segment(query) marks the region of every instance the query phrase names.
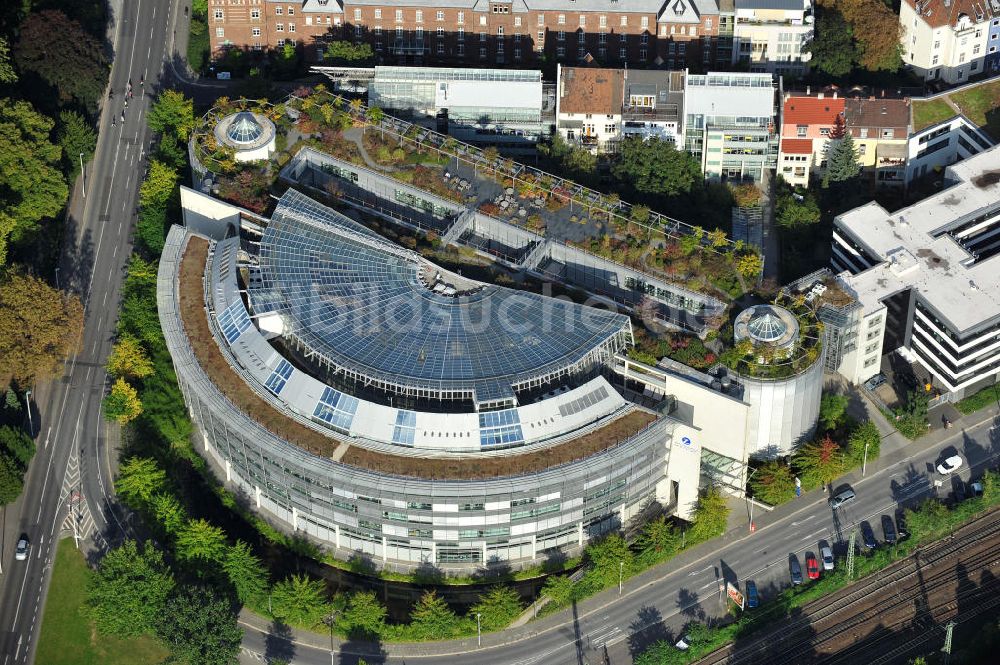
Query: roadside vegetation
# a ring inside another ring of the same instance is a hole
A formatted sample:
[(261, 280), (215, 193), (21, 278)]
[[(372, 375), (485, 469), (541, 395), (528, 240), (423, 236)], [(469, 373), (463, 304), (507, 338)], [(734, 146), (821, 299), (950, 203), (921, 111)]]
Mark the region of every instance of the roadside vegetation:
[(988, 407), (1000, 404), (1000, 386), (995, 384), (986, 387), (967, 397), (955, 403), (955, 407), (963, 414), (970, 414)]
[(757, 609), (745, 611), (722, 625), (711, 627), (694, 621), (684, 629), (689, 638), (690, 649), (686, 651), (677, 650), (670, 641), (662, 640), (654, 644), (635, 659), (635, 665), (673, 665), (693, 662), (737, 639), (743, 639), (773, 624), (788, 620), (797, 608), (840, 589), (859, 579), (883, 569), (894, 562), (912, 555), (919, 547), (940, 539), (1000, 504), (1000, 474), (989, 470), (983, 477), (983, 494), (949, 507), (937, 499), (927, 499), (916, 510), (905, 510), (905, 517), (910, 533), (910, 537), (891, 546), (884, 546), (867, 555), (855, 557), (855, 579), (848, 578), (843, 560), (839, 560), (834, 571), (824, 573), (820, 580), (787, 589), (772, 599), (768, 599)]

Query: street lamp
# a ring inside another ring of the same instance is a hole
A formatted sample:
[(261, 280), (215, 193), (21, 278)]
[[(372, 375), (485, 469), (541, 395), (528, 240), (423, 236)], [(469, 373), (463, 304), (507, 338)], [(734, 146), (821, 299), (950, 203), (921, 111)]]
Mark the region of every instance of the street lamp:
[(866, 440), (863, 461), (863, 465), (862, 474), (864, 478), (866, 471), (867, 457), (869, 444)]
[(59, 274), (60, 268), (57, 266), (55, 269), (55, 278), (56, 282), (57, 290), (60, 290), (59, 278)]
[(476, 614), (477, 624), (477, 645), (481, 648), (481, 613), (477, 612)]
[(31, 393), (32, 395), (30, 388), (25, 391), (26, 406), (27, 406), (29, 422), (29, 433), (33, 439), (34, 438), (34, 434), (32, 418), (30, 401)]
[(86, 198), (86, 179), (84, 167), (83, 162), (83, 153), (80, 151), (79, 156), (80, 164), (82, 180), (83, 197)]
[(623, 571), (624, 561), (620, 561), (619, 572), (619, 596), (622, 596), (623, 592)]

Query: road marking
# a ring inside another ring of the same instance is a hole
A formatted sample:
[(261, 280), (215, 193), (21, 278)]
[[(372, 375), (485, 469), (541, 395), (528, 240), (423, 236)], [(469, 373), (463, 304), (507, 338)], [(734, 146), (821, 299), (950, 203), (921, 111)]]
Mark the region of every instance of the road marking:
[[(24, 569), (24, 576), (18, 598), (17, 604), (15, 607), (15, 615), (11, 626), (16, 628), (26, 583), (28, 576), (28, 572), (30, 568), (30, 558), (26, 563)], [(20, 639), (19, 637), (18, 650), (20, 647)], [(15, 660), (16, 656), (17, 651), (15, 651)]]
[[(44, 534), (41, 534), (40, 537), (39, 545), (37, 549), (38, 551), (37, 552), (36, 559), (40, 559), (43, 553), (43, 550), (42, 543), (44, 543)], [(37, 604), (36, 607), (37, 609)]]
[(809, 521), (815, 517), (815, 515), (809, 515), (801, 520), (801, 521), (796, 522), (796, 521), (791, 522), (791, 526), (795, 527), (808, 521)]
[(690, 578), (701, 574), (708, 571), (714, 570), (714, 566), (709, 566), (697, 571), (693, 571), (687, 574)]
[(43, 449), (47, 448), (49, 441), (52, 428), (49, 426), (43, 446)]

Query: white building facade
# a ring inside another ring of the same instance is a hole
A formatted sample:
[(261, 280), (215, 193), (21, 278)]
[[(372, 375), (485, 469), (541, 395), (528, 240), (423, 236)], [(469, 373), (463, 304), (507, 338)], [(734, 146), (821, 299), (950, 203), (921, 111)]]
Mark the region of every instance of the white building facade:
[(814, 37), (813, 6), (810, 0), (735, 0), (736, 19), (734, 38), (734, 58), (749, 64), (750, 72), (766, 72), (790, 76), (800, 76), (806, 73), (811, 54), (804, 51), (804, 46)]
[(925, 81), (941, 81), (948, 84), (959, 84), (987, 70), (987, 56), (997, 57), (1000, 40), (990, 38), (1000, 26), (1000, 1), (992, 0), (901, 0), (900, 17), (903, 62)]

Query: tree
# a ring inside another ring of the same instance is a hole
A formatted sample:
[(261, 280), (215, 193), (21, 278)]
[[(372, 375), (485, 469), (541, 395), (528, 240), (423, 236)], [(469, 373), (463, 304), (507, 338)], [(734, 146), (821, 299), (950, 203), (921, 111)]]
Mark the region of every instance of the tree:
[(596, 584), (601, 588), (618, 583), (620, 575), (631, 573), (634, 561), (634, 555), (623, 536), (617, 533), (612, 533), (599, 540), (593, 541), (585, 549), (586, 558), (591, 562), (591, 569), (587, 572), (588, 583)]
[(715, 229), (707, 233), (710, 243), (713, 248), (720, 248), (725, 247), (728, 243), (728, 239), (724, 230), (720, 229)]
[(846, 416), (846, 409), (850, 399), (845, 395), (841, 395), (834, 393), (824, 393), (821, 398), (819, 414), (819, 419), (825, 430), (835, 430), (839, 425), (843, 423)]
[(753, 497), (771, 505), (776, 505), (791, 500), (795, 495), (795, 482), (790, 468), (787, 464), (777, 461), (769, 461), (757, 469), (750, 480), (750, 486)]
[(547, 578), (542, 590), (542, 594), (547, 597), (557, 606), (562, 606), (567, 604), (574, 598), (574, 582), (570, 577), (563, 575), (555, 575)]
[(131, 335), (121, 335), (113, 347), (107, 363), (108, 372), (117, 377), (140, 379), (150, 376), (154, 370), (152, 363), (147, 356), (138, 339)]
[(745, 278), (750, 279), (755, 279), (760, 276), (763, 270), (763, 257), (757, 253), (752, 251), (742, 254), (737, 257), (735, 266), (738, 273)]
[(831, 183), (845, 183), (857, 177), (860, 173), (862, 167), (858, 160), (858, 153), (851, 135), (848, 131), (841, 140), (830, 140), (827, 145), (827, 165), (823, 180), (823, 187), (829, 187)]
[(631, 221), (641, 224), (648, 224), (650, 217), (650, 208), (641, 204), (632, 206), (630, 214)]
[(0, 428), (0, 455), (11, 457), (24, 472), (27, 468), (36, 451), (36, 446), (30, 435), (21, 429), (5, 425)]
[(760, 189), (753, 183), (743, 183), (735, 186), (730, 186), (730, 190), (736, 207), (743, 208), (759, 206), (762, 196)]
[(186, 141), (195, 125), (195, 120), (193, 108), (193, 99), (186, 98), (182, 92), (175, 90), (165, 90), (157, 98), (151, 108), (147, 117), (148, 123), (151, 129), (160, 134), (172, 133), (180, 139)]
[(28, 385), (35, 379), (49, 378), (57, 374), (65, 357), (76, 349), (83, 323), (83, 308), (78, 298), (54, 289), (40, 279), (15, 274), (0, 284), (0, 385), (7, 384), (12, 379), (21, 385)]
[(14, 83), (18, 80), (18, 76), (11, 63), (9, 43), (5, 37), (0, 37), (0, 83)]
[(166, 607), (166, 602), (175, 585), (173, 577), (166, 565), (161, 552), (150, 545), (139, 547), (134, 540), (127, 540), (120, 547), (110, 550), (101, 560), (94, 576), (90, 579), (87, 589), (87, 606), (99, 632), (124, 638), (136, 636), (152, 631)]
[(716, 487), (710, 486), (700, 496), (693, 517), (693, 524), (688, 533), (688, 537), (691, 542), (701, 542), (721, 535), (725, 532), (729, 510), (722, 495)]
[(35, 72), (45, 81), (56, 88), (62, 101), (74, 99), (89, 108), (94, 108), (103, 94), (109, 74), (108, 64), (101, 43), (87, 32), (78, 22), (67, 17), (61, 10), (44, 10), (29, 15), (21, 25), (19, 41), (15, 53), (15, 59), (21, 69)]
[(157, 632), (161, 639), (170, 646), (173, 657), (182, 661), (202, 665), (235, 665), (238, 661), (238, 653), (243, 633), (237, 625), (237, 616), (230, 600), (209, 588), (201, 586), (184, 586), (171, 595), (157, 623)]
[(861, 66), (870, 71), (884, 71), (895, 72), (900, 68), (902, 47), (901, 42), (902, 27), (895, 12), (881, 0), (826, 0), (824, 4), (837, 8), (851, 25), (853, 35), (857, 42), (860, 53), (858, 61)]
[(455, 634), (459, 625), (459, 618), (448, 606), (446, 602), (433, 591), (428, 591), (423, 594), (411, 612), (411, 628), (418, 637), (425, 639), (447, 639)]
[(867, 458), (877, 459), (880, 454), (881, 433), (873, 422), (868, 420), (856, 427), (849, 436), (847, 448), (847, 455), (852, 464), (856, 466), (863, 463), (867, 451)]
[(381, 123), (384, 118), (384, 113), (382, 109), (376, 106), (370, 106), (367, 113), (368, 119), (370, 123), (377, 125)]
[(348, 65), (346, 64), (359, 65), (373, 61), (374, 55), (370, 44), (366, 43), (362, 43), (356, 44), (350, 41), (340, 40), (334, 40), (326, 44), (326, 49), (324, 53), (324, 58), (325, 62), (335, 65)]
[(145, 207), (165, 207), (175, 190), (179, 176), (178, 172), (167, 164), (154, 160), (150, 160), (148, 174), (140, 187), (140, 206)]
[(340, 617), (340, 622), (344, 627), (350, 639), (370, 641), (376, 641), (384, 629), (387, 613), (387, 609), (378, 599), (375, 593), (371, 591), (362, 591), (351, 594), (346, 607)]
[(96, 134), (91, 126), (81, 114), (71, 110), (65, 110), (59, 113), (60, 123), (58, 135), (58, 145), (62, 148), (64, 161), (70, 174), (70, 180), (74, 179), (79, 174), (80, 162), (80, 155), (82, 154), (84, 163), (88, 162), (94, 154), (97, 139)]
[(176, 541), (176, 552), (179, 559), (186, 560), (199, 560), (211, 562), (217, 562), (221, 561), (227, 549), (225, 534), (222, 529), (211, 524), (203, 519), (193, 519), (188, 521), (187, 525), (179, 530)]
[(793, 463), (800, 472), (808, 484), (819, 484), (826, 485), (831, 483), (844, 472), (845, 467), (843, 453), (838, 445), (827, 435), (820, 441), (809, 444), (801, 448), (793, 458)]
[(0, 505), (6, 505), (16, 500), (23, 490), (23, 478), (24, 474), (23, 470), (19, 468), (14, 459), (4, 455), (0, 455)]
[(62, 210), (68, 195), (68, 188), (59, 167), (62, 154), (61, 148), (51, 142), (50, 136), (54, 123), (51, 119), (36, 112), (29, 102), (0, 99), (0, 173), (4, 174), (0, 182), (0, 267), (6, 262), (8, 241), (17, 241), (22, 234), (35, 228), (42, 219), (54, 217)]
[(852, 29), (839, 11), (828, 7), (820, 14), (815, 33), (815, 38), (803, 49), (811, 54), (811, 66), (833, 77), (839, 78), (845, 76), (851, 72), (859, 56)]
[(273, 585), (271, 593), (271, 601), (272, 615), (286, 623), (308, 627), (312, 627), (320, 623), (326, 613), (326, 591), (324, 583), (320, 580), (303, 575), (294, 575)]
[(925, 391), (918, 390), (908, 392), (906, 404), (902, 407), (896, 409), (895, 416), (895, 424), (897, 429), (906, 436), (910, 438), (916, 438), (927, 431), (928, 423), (928, 396)]
[(153, 458), (141, 457), (130, 457), (119, 467), (119, 475), (115, 482), (115, 490), (129, 507), (140, 508), (148, 504), (154, 495), (162, 491), (166, 485), (166, 473)]
[(106, 419), (116, 421), (120, 424), (128, 424), (142, 413), (142, 404), (136, 389), (122, 378), (117, 378), (108, 395), (104, 398), (103, 405), (104, 414)]
[(500, 630), (507, 627), (511, 622), (519, 616), (523, 608), (519, 594), (511, 586), (501, 585), (492, 586), (485, 594), (480, 596), (479, 601), (470, 610), (468, 616), (473, 619), (479, 613), (482, 629), (489, 631)]
[(235, 544), (227, 547), (221, 564), (234, 589), (237, 597), (243, 604), (248, 604), (262, 597), (267, 587), (267, 573), (260, 560), (252, 551), (249, 545), (242, 540), (238, 540)]
[(788, 230), (800, 230), (815, 225), (820, 221), (821, 213), (818, 203), (812, 193), (796, 194), (790, 191), (784, 191), (778, 195), (775, 210), (775, 220), (779, 227)]
[(656, 195), (671, 196), (688, 193), (703, 180), (701, 170), (697, 160), (689, 152), (677, 150), (673, 142), (656, 139), (643, 140), (639, 137), (629, 137), (620, 142), (620, 149), (611, 172), (621, 183), (626, 183), (637, 192)]
[(665, 516), (661, 515), (648, 522), (644, 527), (638, 539), (637, 543), (643, 553), (652, 556), (656, 559), (664, 558), (672, 555), (680, 549), (681, 537), (674, 525), (669, 522)]
[(149, 501), (149, 508), (165, 535), (175, 536), (185, 524), (188, 518), (186, 512), (178, 499), (172, 494), (162, 492), (153, 495)]

